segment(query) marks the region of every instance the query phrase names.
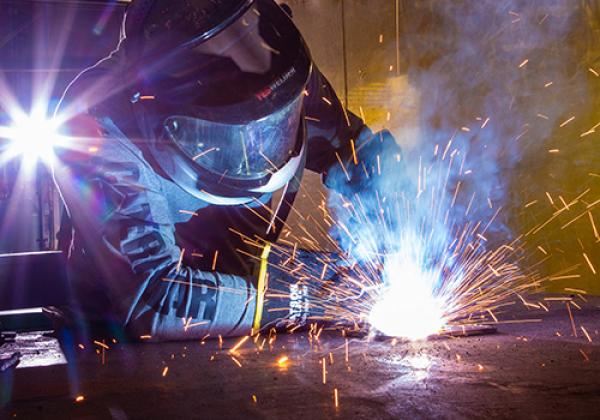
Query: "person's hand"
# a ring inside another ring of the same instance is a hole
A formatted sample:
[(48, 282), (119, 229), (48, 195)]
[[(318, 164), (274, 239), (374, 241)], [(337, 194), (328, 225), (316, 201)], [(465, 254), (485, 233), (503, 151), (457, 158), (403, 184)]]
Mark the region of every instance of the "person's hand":
[(339, 156), (339, 160), (325, 173), (324, 182), (327, 187), (347, 197), (357, 194), (376, 191), (385, 196), (406, 189), (410, 184), (407, 178), (403, 153), (392, 134), (387, 129), (374, 134), (369, 129), (364, 129), (355, 143), (354, 148), (346, 148)]
[(414, 188), (406, 173), (406, 167), (401, 149), (389, 131), (385, 130), (375, 134), (366, 129), (361, 134), (356, 144), (355, 152), (342, 161), (344, 165), (334, 165), (325, 177), (325, 184), (338, 193), (330, 196), (329, 204), (335, 211), (337, 223), (333, 230), (332, 236), (339, 242), (341, 247), (351, 253), (353, 257), (360, 261), (368, 261), (373, 255), (386, 251), (387, 239), (394, 237), (400, 227), (403, 216), (398, 213), (399, 209), (405, 209), (404, 201), (414, 196)]

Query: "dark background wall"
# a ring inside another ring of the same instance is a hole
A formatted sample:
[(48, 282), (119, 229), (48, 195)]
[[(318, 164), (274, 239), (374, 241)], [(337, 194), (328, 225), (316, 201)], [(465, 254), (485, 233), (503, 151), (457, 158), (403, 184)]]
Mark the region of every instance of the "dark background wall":
[[(30, 111), (38, 99), (47, 97), (47, 113), (51, 114), (61, 93), (77, 73), (111, 51), (116, 44), (121, 17), (126, 5), (115, 1), (52, 1), (0, 0), (0, 108), (0, 124), (8, 124), (11, 108), (18, 107), (26, 112)], [(52, 181), (48, 174), (41, 168), (37, 182), (19, 175), (19, 161), (14, 161), (0, 167), (0, 253), (30, 251), (51, 247), (56, 229), (59, 204), (57, 198), (51, 191)], [(13, 101), (7, 99), (14, 96)]]
[(82, 69), (92, 64), (100, 57), (109, 53), (116, 45), (121, 17), (125, 7), (124, 3), (112, 1), (51, 1), (1, 0), (0, 7), (0, 69), (6, 82), (17, 95), (22, 106), (26, 109), (31, 106), (31, 99), (36, 96), (36, 92), (49, 82), (54, 82), (51, 94), (52, 98), (57, 98), (68, 82)]

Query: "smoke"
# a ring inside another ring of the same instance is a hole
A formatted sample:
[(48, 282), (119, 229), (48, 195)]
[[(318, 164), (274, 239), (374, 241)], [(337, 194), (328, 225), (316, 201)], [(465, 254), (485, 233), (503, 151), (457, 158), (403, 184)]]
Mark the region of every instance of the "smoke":
[[(449, 295), (448, 287), (458, 287), (462, 274), (458, 255), (465, 255), (469, 246), (475, 254), (515, 238), (506, 221), (513, 203), (510, 188), (514, 183), (515, 170), (527, 157), (548, 155), (547, 139), (555, 132), (571, 122), (573, 109), (582, 107), (588, 99), (580, 38), (585, 24), (580, 3), (570, 0), (446, 0), (413, 2), (404, 12), (401, 39), (406, 62), (409, 84), (419, 95), (418, 130), (411, 130), (410, 135), (419, 137), (408, 142), (401, 162), (389, 161), (392, 154), (378, 147), (374, 153), (362, 151), (375, 193), (358, 192), (349, 187), (345, 199), (332, 193), (330, 203), (337, 211), (341, 227), (335, 231), (344, 249), (359, 261), (379, 259), (384, 266), (383, 275), (385, 283), (392, 288), (394, 280), (389, 267), (400, 273), (397, 256), (419, 266), (423, 273), (439, 272), (439, 282), (429, 281), (432, 295)], [(396, 138), (406, 138), (408, 133), (392, 128)], [(453, 277), (452, 286), (444, 285), (443, 277)], [(378, 171), (374, 170), (375, 153), (380, 157)], [(381, 156), (386, 156), (388, 163), (381, 168)], [(531, 180), (521, 179), (521, 184), (527, 184)]]
[[(553, 131), (572, 116), (573, 102), (584, 102), (586, 97), (585, 85), (577, 76), (582, 54), (571, 38), (577, 36), (573, 29), (583, 24), (577, 2), (569, 0), (536, 1), (510, 0), (433, 2), (429, 13), (415, 13), (429, 24), (405, 39), (407, 43), (418, 42), (408, 75), (421, 93), (420, 123), (422, 138), (415, 152), (422, 156), (432, 156), (436, 147), (445, 148), (451, 140), (448, 152), (456, 151), (456, 157), (463, 166), (452, 171), (447, 193), (452, 193), (458, 182), (462, 182), (460, 195), (457, 200), (454, 221), (461, 222), (474, 219), (489, 220), (499, 206), (509, 206), (508, 186), (514, 169), (524, 157), (534, 154), (547, 155), (546, 141)], [(498, 221), (489, 228), (510, 236), (507, 227)], [(466, 218), (461, 215), (474, 193), (474, 205)]]
[[(405, 187), (404, 198), (410, 201), (427, 192), (434, 195), (439, 212), (436, 217), (449, 220), (447, 230), (474, 220), (486, 223), (493, 219), (487, 232), (507, 241), (512, 235), (498, 208), (512, 206), (509, 188), (515, 167), (526, 157), (547, 155), (546, 141), (555, 130), (570, 119), (574, 108), (583, 106), (587, 99), (586, 85), (580, 76), (582, 69), (581, 27), (585, 27), (581, 3), (570, 0), (449, 0), (445, 1), (419, 1), (404, 9), (401, 39), (411, 86), (419, 94), (418, 131), (412, 130), (407, 134), (401, 129), (392, 130), (397, 138), (418, 135), (404, 151), (404, 172), (414, 185), (410, 192)], [(400, 170), (392, 170), (372, 178), (381, 198), (397, 199)], [(423, 217), (410, 216), (415, 223), (424, 217), (431, 220), (431, 203), (429, 199), (421, 209), (413, 205), (413, 212), (427, 212)], [(335, 208), (341, 204), (335, 196), (332, 200)], [(359, 237), (363, 226), (354, 226)], [(371, 207), (382, 207), (380, 202)]]

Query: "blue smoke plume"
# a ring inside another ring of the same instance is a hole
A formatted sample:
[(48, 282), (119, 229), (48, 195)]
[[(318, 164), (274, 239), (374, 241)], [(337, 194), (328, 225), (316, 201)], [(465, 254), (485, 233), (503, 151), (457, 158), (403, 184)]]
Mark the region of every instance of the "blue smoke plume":
[[(514, 237), (507, 223), (507, 211), (512, 206), (509, 188), (514, 169), (525, 156), (547, 154), (546, 139), (562, 125), (569, 123), (571, 102), (562, 99), (567, 96), (582, 105), (587, 99), (585, 84), (579, 79), (582, 49), (574, 46), (583, 13), (578, 3), (570, 0), (478, 0), (417, 1), (406, 10), (402, 37), (409, 81), (419, 94), (419, 139), (398, 159), (399, 153), (381, 146), (372, 147), (368, 144), (382, 144), (381, 136), (357, 140), (358, 156), (365, 165), (373, 191), (353, 188), (351, 179), (345, 199), (332, 193), (329, 204), (336, 210), (340, 225), (334, 230), (343, 248), (357, 260), (371, 260), (389, 254), (402, 254), (404, 259), (416, 261), (427, 272), (433, 270), (438, 278), (448, 277), (452, 271), (456, 282), (460, 281), (460, 268), (455, 260), (469, 246), (482, 253), (493, 244), (505, 243)], [(352, 170), (353, 162), (347, 160), (345, 171), (335, 172), (338, 177), (361, 177), (360, 170)]]

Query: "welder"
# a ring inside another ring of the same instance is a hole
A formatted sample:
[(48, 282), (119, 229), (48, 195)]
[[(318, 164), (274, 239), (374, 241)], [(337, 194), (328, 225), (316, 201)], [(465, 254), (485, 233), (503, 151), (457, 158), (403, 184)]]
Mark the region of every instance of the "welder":
[[(325, 185), (344, 194), (358, 194), (370, 188), (369, 180), (386, 157), (400, 156), (400, 151), (389, 131), (373, 134), (360, 118), (345, 110), (328, 82), (315, 66), (289, 11), (270, 0), (134, 0), (125, 15), (119, 47), (108, 57), (79, 75), (66, 90), (57, 114), (70, 116), (66, 126), (77, 146), (61, 152), (54, 176), (68, 211), (59, 239), (68, 257), (74, 300), (72, 311), (88, 319), (105, 319), (121, 322), (134, 337), (169, 340), (241, 335), (273, 326), (306, 323), (319, 315), (311, 300), (310, 287), (274, 268), (278, 264), (268, 252), (290, 211), (305, 169), (322, 173)], [(301, 256), (308, 262), (313, 254), (304, 251)], [(362, 165), (352, 163), (359, 154)]]

